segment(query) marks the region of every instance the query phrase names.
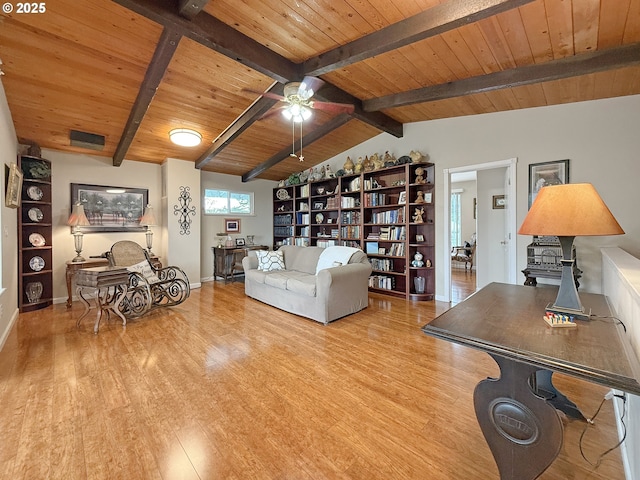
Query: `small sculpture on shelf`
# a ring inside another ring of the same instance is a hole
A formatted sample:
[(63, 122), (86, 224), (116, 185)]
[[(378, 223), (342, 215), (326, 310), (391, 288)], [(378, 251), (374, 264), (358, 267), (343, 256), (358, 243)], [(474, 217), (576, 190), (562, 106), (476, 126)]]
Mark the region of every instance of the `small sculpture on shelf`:
[(353, 162), (349, 156), (348, 156), (346, 161), (343, 166), (343, 170), (344, 170), (346, 174), (353, 174), (355, 166)]
[(432, 268), (432, 263), (430, 259), (427, 259), (426, 262), (426, 267), (430, 268), (431, 266)]
[(385, 153), (383, 157), (383, 161), (384, 165), (396, 165), (396, 159), (389, 151), (385, 151)]
[(409, 154), (410, 159), (411, 157), (412, 163), (421, 163), (426, 160), (426, 158), (421, 152), (412, 150)]
[(424, 208), (420, 208), (416, 207), (415, 212), (412, 218), (415, 223), (424, 223), (423, 217), (424, 213)]
[(371, 158), (371, 162), (372, 161), (374, 166), (374, 170), (378, 170), (384, 167), (384, 162), (382, 158), (376, 153), (374, 153)]
[(418, 167), (417, 169), (416, 167), (415, 173), (416, 177), (414, 183), (417, 184), (425, 184), (426, 182), (425, 175), (424, 177), (425, 171), (422, 167)]
[(414, 255), (414, 257), (412, 261), (411, 262), (411, 266), (414, 267), (423, 267), (424, 265), (423, 259), (423, 255), (421, 252), (417, 251)]
[(356, 164), (354, 168), (354, 173), (359, 174), (363, 172), (364, 170), (364, 161), (362, 157), (359, 157)]
[(416, 196), (417, 194), (415, 201), (414, 199), (414, 203), (416, 203), (420, 204), (425, 203), (424, 195), (422, 191), (417, 191)]
[(364, 171), (368, 171), (367, 172), (375, 170), (374, 169), (374, 165), (372, 160), (367, 156), (366, 155), (363, 163)]
[(328, 164), (324, 167), (325, 169), (325, 178), (330, 178), (328, 179), (335, 178), (335, 175), (333, 171), (331, 166)]

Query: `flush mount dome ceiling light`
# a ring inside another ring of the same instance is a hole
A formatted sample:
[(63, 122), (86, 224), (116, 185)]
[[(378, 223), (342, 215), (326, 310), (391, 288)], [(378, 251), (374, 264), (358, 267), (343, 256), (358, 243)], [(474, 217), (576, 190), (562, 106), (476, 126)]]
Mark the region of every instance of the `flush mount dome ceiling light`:
[(192, 129), (178, 128), (179, 129), (174, 129), (169, 132), (169, 135), (172, 142), (177, 145), (187, 147), (193, 147), (199, 145), (202, 139), (202, 135), (198, 132)]

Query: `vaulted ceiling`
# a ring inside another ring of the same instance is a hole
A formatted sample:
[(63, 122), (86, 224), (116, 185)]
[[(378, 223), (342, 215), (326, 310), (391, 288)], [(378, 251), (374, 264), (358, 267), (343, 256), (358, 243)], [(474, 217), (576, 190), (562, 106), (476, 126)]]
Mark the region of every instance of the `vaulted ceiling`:
[[(280, 179), (334, 156), (384, 131), (401, 138), (404, 123), (628, 95), (640, 94), (640, 0), (208, 0), (55, 0), (42, 3), (45, 12), (17, 12), (18, 2), (4, 3), (16, 7), (0, 17), (0, 53), (2, 78), (18, 137), (46, 148), (108, 156), (116, 167), (126, 160), (160, 163), (168, 156), (193, 161), (196, 168), (250, 178)], [(280, 115), (263, 115), (282, 103), (254, 92), (282, 93), (285, 83), (300, 80), (306, 75), (320, 77), (325, 83), (313, 99), (355, 104), (355, 113), (334, 115), (318, 110), (303, 126), (305, 164), (290, 156), (293, 137), (298, 148), (300, 132)], [(197, 148), (178, 147), (169, 142), (168, 131), (184, 126), (201, 132), (204, 140)], [(69, 144), (70, 129), (106, 136), (104, 149), (98, 152)]]

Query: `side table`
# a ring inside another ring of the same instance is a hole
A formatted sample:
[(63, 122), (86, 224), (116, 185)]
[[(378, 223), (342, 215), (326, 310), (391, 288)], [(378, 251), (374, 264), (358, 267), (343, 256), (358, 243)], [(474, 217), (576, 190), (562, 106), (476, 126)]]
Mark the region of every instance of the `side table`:
[(77, 319), (77, 327), (82, 320), (89, 312), (91, 307), (89, 302), (82, 293), (87, 292), (95, 294), (96, 308), (97, 312), (96, 319), (94, 326), (94, 334), (98, 333), (99, 325), (102, 315), (105, 310), (108, 314), (112, 311), (122, 319), (123, 325), (126, 325), (126, 319), (119, 309), (120, 305), (126, 296), (129, 273), (126, 268), (118, 267), (103, 266), (99, 267), (87, 268), (78, 270), (76, 281), (77, 286), (76, 289), (78, 296), (83, 303), (85, 307), (83, 314)]

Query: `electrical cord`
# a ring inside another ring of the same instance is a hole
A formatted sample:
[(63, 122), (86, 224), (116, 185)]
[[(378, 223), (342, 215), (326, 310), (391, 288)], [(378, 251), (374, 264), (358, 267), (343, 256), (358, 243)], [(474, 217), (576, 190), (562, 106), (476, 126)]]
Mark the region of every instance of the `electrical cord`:
[(617, 322), (622, 325), (623, 328), (625, 333), (627, 332), (627, 329), (625, 324), (619, 318), (612, 316), (601, 316), (593, 314), (591, 314), (589, 319), (593, 319), (602, 320), (611, 319)]
[[(595, 469), (597, 469), (606, 455), (616, 449), (625, 441), (627, 432), (626, 425), (624, 421), (624, 418), (626, 414), (626, 394), (620, 395), (614, 394), (612, 390), (605, 395), (593, 416), (589, 419), (587, 419), (587, 423), (579, 439), (579, 444), (580, 452), (584, 460)], [(587, 458), (583, 449), (583, 439), (589, 427), (595, 425), (594, 419), (595, 420), (606, 400), (614, 398), (614, 396), (623, 400), (623, 410), (620, 419), (623, 429), (623, 434), (621, 440), (615, 445), (599, 455), (597, 461), (594, 463)]]

